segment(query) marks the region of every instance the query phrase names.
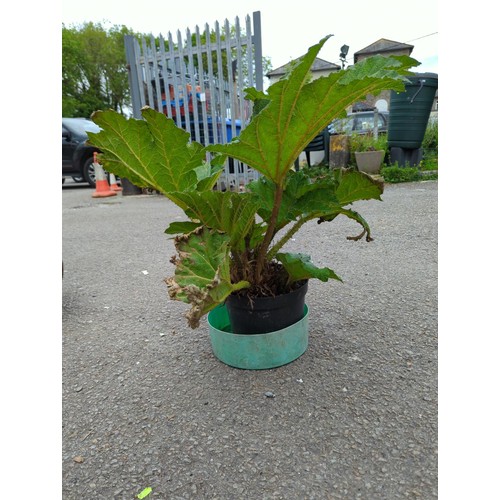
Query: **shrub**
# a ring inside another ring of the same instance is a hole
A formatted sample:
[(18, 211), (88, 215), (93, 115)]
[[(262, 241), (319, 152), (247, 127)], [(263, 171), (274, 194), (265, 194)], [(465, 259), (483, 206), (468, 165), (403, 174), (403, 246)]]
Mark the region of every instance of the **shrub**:
[(438, 168), (438, 122), (434, 120), (428, 123), (422, 143), (423, 157), (420, 167), (422, 171), (437, 170)]
[(382, 150), (387, 151), (388, 148), (387, 143), (387, 134), (380, 134), (376, 140), (373, 135), (374, 134), (368, 133), (366, 134), (353, 134), (350, 138), (350, 151), (352, 155), (355, 152), (374, 151), (378, 150)]
[(423, 149), (431, 150), (435, 150), (437, 155), (438, 145), (438, 121), (429, 121), (428, 125), (427, 125), (422, 144)]
[(385, 182), (389, 183), (393, 183), (408, 182), (417, 181), (421, 180), (421, 174), (420, 170), (416, 167), (406, 167), (402, 168), (397, 165), (385, 167), (381, 168), (381, 174), (383, 177)]
[(366, 134), (354, 134), (349, 137), (349, 149), (350, 157), (349, 162), (352, 167), (356, 165), (354, 152), (377, 151), (382, 150), (385, 152), (384, 157), (384, 164), (388, 158), (388, 153), (387, 134), (380, 134), (376, 140), (373, 135), (374, 134), (368, 133)]
[(424, 156), (420, 164), (420, 167), (421, 171), (434, 171), (438, 170), (438, 159), (436, 155), (430, 154), (426, 154), (426, 151), (424, 151)]

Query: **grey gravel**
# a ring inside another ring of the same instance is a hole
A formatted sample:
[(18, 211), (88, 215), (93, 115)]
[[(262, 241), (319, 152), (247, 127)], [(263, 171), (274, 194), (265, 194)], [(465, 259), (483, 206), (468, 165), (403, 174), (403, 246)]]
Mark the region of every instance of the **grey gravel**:
[(181, 210), (160, 195), (124, 196), (96, 199), (88, 188), (65, 185), (62, 190), (63, 256), (65, 273), (62, 281), (63, 369), (62, 490), (64, 500), (133, 499), (148, 485), (153, 491), (146, 499), (430, 499), (437, 498), (437, 219), (438, 181), (387, 185), (381, 202), (361, 202), (354, 206), (370, 223), (375, 241), (348, 241), (345, 236), (359, 234), (359, 227), (348, 218), (321, 225), (309, 222), (286, 249), (310, 253), (316, 264), (331, 266), (345, 282), (310, 282), (307, 300), (310, 312), (309, 346), (304, 355), (289, 365), (272, 370), (248, 371), (228, 367), (213, 357), (206, 324), (193, 332), (182, 317), (188, 306), (169, 300), (163, 279), (172, 274), (173, 241), (163, 232), (171, 220), (184, 220)]

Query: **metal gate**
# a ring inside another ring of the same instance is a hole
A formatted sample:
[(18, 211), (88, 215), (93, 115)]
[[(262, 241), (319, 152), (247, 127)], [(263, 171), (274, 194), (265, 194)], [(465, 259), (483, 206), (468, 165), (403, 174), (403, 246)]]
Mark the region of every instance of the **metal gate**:
[[(141, 108), (147, 105), (175, 120), (177, 125), (190, 133), (192, 139), (204, 145), (226, 143), (239, 134), (249, 121), (252, 113), (252, 102), (244, 99), (244, 89), (251, 86), (263, 91), (263, 74), (260, 12), (253, 12), (252, 19), (246, 15), (244, 28), (237, 17), (233, 26), (225, 19), (222, 29), (217, 21), (213, 29), (206, 24), (203, 31), (196, 27), (194, 33), (187, 29), (184, 41), (179, 30), (175, 41), (170, 31), (165, 39), (163, 36), (138, 39), (128, 34), (125, 38), (125, 43), (134, 118), (141, 118)], [(236, 160), (228, 159), (218, 182), (218, 189), (241, 189), (249, 182), (258, 176), (257, 172)]]

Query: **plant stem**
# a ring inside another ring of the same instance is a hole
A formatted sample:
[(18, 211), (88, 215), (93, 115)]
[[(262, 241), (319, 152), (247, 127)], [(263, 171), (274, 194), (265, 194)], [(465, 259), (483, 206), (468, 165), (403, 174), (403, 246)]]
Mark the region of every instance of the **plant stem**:
[(255, 280), (256, 284), (259, 285), (262, 279), (262, 272), (267, 255), (267, 250), (274, 236), (279, 212), (281, 205), (284, 188), (280, 185), (276, 185), (276, 189), (274, 199), (273, 208), (269, 222), (262, 244), (260, 245), (256, 263)]
[(309, 215), (309, 216), (299, 219), (277, 243), (270, 250), (267, 255), (267, 259), (270, 260), (275, 257), (276, 254), (290, 239), (302, 226), (306, 222), (316, 217), (316, 215)]

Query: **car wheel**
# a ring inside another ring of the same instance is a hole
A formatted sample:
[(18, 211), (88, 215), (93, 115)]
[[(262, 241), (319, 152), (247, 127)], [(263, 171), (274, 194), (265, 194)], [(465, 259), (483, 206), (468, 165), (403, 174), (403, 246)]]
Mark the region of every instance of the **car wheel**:
[(96, 184), (95, 179), (95, 170), (93, 164), (93, 158), (91, 157), (85, 161), (83, 169), (84, 178), (87, 183), (93, 188), (95, 188)]
[(79, 182), (84, 182), (84, 178), (79, 176), (74, 176), (71, 178), (75, 181), (73, 182), (81, 183)]

